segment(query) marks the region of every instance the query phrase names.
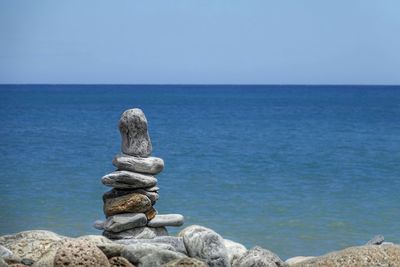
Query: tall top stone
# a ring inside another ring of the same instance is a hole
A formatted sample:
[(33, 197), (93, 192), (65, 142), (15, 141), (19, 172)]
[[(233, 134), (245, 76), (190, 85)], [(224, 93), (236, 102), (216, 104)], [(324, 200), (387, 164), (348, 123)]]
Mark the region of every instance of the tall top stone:
[(119, 128), (122, 140), (121, 147), (122, 153), (130, 155), (140, 157), (147, 157), (151, 155), (152, 150), (152, 146), (148, 132), (148, 127), (146, 117), (141, 109), (136, 108), (134, 109), (130, 109), (125, 111), (122, 115), (119, 122)]

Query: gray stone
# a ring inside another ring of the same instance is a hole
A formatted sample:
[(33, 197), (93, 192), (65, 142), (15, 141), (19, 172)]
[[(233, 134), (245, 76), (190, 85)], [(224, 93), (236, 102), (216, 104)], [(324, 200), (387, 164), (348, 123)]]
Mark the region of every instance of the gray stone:
[(182, 237), (168, 236), (157, 236), (157, 237), (150, 239), (126, 239), (116, 240), (115, 243), (127, 245), (142, 244), (163, 244), (168, 245), (172, 247), (174, 251), (179, 252), (186, 255), (187, 253), (186, 248), (184, 244), (183, 239)]
[(151, 187), (157, 184), (157, 179), (152, 175), (136, 173), (128, 171), (115, 171), (102, 177), (102, 182), (104, 185), (116, 188), (125, 188), (130, 189), (128, 188), (135, 189), (142, 188)]
[(140, 227), (132, 229), (131, 229), (117, 233), (106, 231), (103, 232), (103, 235), (110, 239), (129, 239), (133, 238), (140, 239), (149, 239), (154, 238), (157, 236), (167, 236), (168, 232), (166, 228), (164, 227), (159, 227), (155, 228), (149, 227)]
[(103, 196), (103, 202), (104, 202), (108, 199), (114, 198), (133, 193), (137, 193), (142, 194), (146, 196), (151, 200), (153, 206), (159, 198), (159, 194), (157, 192), (153, 191), (148, 191), (144, 189), (124, 189), (126, 190), (120, 189), (115, 189), (115, 188), (111, 190), (104, 193)]
[(123, 154), (118, 154), (113, 158), (112, 164), (120, 170), (125, 170), (135, 172), (152, 174), (156, 174), (162, 171), (164, 167), (164, 162), (161, 158), (153, 157), (141, 158), (143, 157), (136, 157)]
[(316, 257), (310, 256), (295, 256), (297, 257), (293, 257), (286, 260), (285, 263), (289, 266), (290, 266), (309, 260), (314, 258)]
[(8, 249), (5, 247), (1, 245), (0, 246), (0, 257), (2, 258), (6, 258), (11, 257), (13, 256), (13, 252)]
[(211, 267), (217, 266), (222, 267), (226, 266), (230, 266), (229, 258), (226, 247), (225, 247), (223, 238), (218, 234), (212, 230), (201, 226), (194, 225), (186, 228), (179, 233), (179, 236), (183, 237), (183, 240), (189, 256), (192, 257), (197, 258), (206, 263)]
[(185, 258), (185, 255), (174, 251), (172, 249), (168, 249), (168, 245), (162, 244), (164, 245), (158, 244), (136, 244), (130, 245), (125, 247), (121, 254), (124, 258), (128, 259), (132, 263), (138, 266), (161, 266), (161, 265), (177, 259)]
[(158, 192), (159, 191), (159, 187), (157, 186), (151, 186), (153, 187), (143, 188), (143, 189), (149, 192)]
[(145, 226), (147, 223), (147, 219), (145, 214), (141, 213), (125, 213), (123, 214), (119, 214), (112, 216), (108, 217), (105, 223), (104, 224), (104, 230), (112, 232), (119, 232), (130, 229)]
[(162, 265), (162, 267), (207, 267), (209, 266), (205, 263), (197, 259), (188, 257), (186, 258), (178, 259), (171, 261), (166, 264)]
[(30, 259), (25, 258), (21, 260), (21, 263), (27, 266), (29, 266), (33, 265), (34, 261)]
[(104, 223), (106, 223), (102, 220), (96, 220), (93, 224), (93, 226), (95, 229), (102, 230), (104, 229)]
[(232, 267), (251, 267), (255, 266), (260, 267), (278, 267), (285, 266), (285, 263), (274, 253), (270, 251), (257, 246), (247, 251), (242, 257), (238, 259)]
[(370, 240), (365, 244), (367, 245), (379, 245), (383, 243), (384, 241), (384, 236), (382, 235), (377, 235), (375, 236)]
[(3, 260), (4, 259), (0, 257), (0, 267), (8, 267), (9, 265)]
[(182, 215), (178, 214), (166, 214), (164, 215), (156, 215), (153, 219), (149, 221), (147, 225), (150, 227), (173, 226), (178, 226), (176, 227), (183, 225), (184, 221), (184, 217)]
[(230, 265), (234, 265), (236, 261), (244, 255), (247, 251), (246, 247), (239, 243), (226, 239), (224, 239), (224, 244), (227, 250), (229, 261), (232, 264)]
[(142, 110), (136, 108), (134, 109), (130, 109), (125, 111), (122, 115), (119, 122), (119, 128), (122, 140), (121, 149), (124, 154), (141, 157), (149, 157), (152, 151), (152, 146), (148, 132), (147, 120)]
[(113, 257), (109, 259), (110, 267), (136, 267), (132, 264), (126, 259), (122, 257)]

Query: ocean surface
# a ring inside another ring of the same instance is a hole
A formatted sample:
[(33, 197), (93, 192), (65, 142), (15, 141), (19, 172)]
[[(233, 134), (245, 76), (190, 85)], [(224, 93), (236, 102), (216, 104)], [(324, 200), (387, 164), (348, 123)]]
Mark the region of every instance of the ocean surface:
[[(101, 233), (92, 227), (93, 220), (105, 218), (102, 212), (102, 193), (110, 189), (101, 184), (100, 177), (114, 170), (111, 161), (120, 150), (120, 138), (117, 126), (120, 115), (124, 110), (135, 107), (143, 108), (149, 123), (149, 131), (153, 145), (153, 155), (165, 159), (165, 169), (159, 176), (160, 198), (156, 205), (159, 213), (182, 213), (186, 219), (185, 225), (198, 224), (212, 228), (224, 237), (245, 244), (248, 248), (258, 245), (276, 252), (283, 259), (298, 255), (317, 255), (349, 246), (363, 244), (376, 234), (384, 234), (386, 241), (400, 242), (400, 87), (355, 86), (128, 86), (106, 85), (0, 85), (0, 182), (1, 186), (0, 217), (0, 235), (31, 229), (46, 229), (70, 236)], [(170, 232), (175, 233), (180, 230), (170, 228)]]

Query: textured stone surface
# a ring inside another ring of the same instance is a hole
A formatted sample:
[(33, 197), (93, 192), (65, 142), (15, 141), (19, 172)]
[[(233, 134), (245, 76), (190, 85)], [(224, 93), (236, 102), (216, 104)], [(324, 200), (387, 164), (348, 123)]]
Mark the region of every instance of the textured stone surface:
[(372, 266), (389, 267), (400, 266), (400, 245), (369, 245), (367, 246), (352, 247), (339, 251), (330, 253), (323, 256), (304, 261), (290, 266), (296, 267), (351, 267), (355, 266), (360, 267), (368, 267)]
[(124, 189), (126, 190), (120, 189), (113, 189), (109, 191), (108, 191), (103, 194), (103, 201), (104, 203), (106, 199), (109, 199), (114, 198), (133, 193), (138, 193), (142, 194), (146, 196), (151, 200), (153, 206), (158, 199), (159, 199), (159, 195), (157, 192), (149, 191), (142, 189)]
[(141, 157), (147, 157), (151, 155), (152, 149), (150, 138), (148, 133), (148, 129), (147, 120), (142, 110), (137, 108), (131, 109), (125, 111), (122, 115), (119, 122), (119, 128), (122, 140), (121, 149), (124, 154)]
[(161, 158), (153, 157), (144, 158), (131, 156), (123, 154), (118, 154), (113, 158), (112, 164), (120, 170), (125, 170), (135, 172), (152, 174), (156, 174), (162, 171), (164, 167), (164, 162)]
[(297, 257), (293, 257), (286, 260), (285, 263), (289, 266), (291, 266), (305, 261), (308, 260), (315, 258), (316, 257), (310, 256), (295, 256)]
[(13, 256), (13, 252), (7, 248), (1, 245), (0, 246), (0, 256), (1, 258), (5, 258), (12, 257)]
[(116, 233), (105, 231), (103, 233), (104, 236), (111, 239), (128, 239), (132, 238), (141, 239), (149, 239), (153, 238), (157, 236), (167, 236), (168, 234), (166, 228), (162, 227), (155, 228), (149, 227), (139, 227), (137, 228), (136, 228)]
[(54, 267), (69, 266), (85, 266), (89, 267), (94, 266), (102, 266), (106, 267), (110, 266), (107, 257), (103, 254), (101, 250), (96, 247), (93, 243), (82, 240), (75, 239), (73, 240), (66, 240), (61, 243), (63, 243), (58, 249), (54, 258)]
[(257, 246), (247, 251), (242, 257), (238, 259), (232, 267), (251, 267), (255, 266), (260, 267), (276, 267), (285, 266), (285, 263), (274, 253), (270, 251)]
[(133, 228), (145, 226), (147, 223), (147, 219), (145, 214), (143, 213), (126, 213), (124, 214), (119, 214), (112, 216), (108, 217), (105, 223), (104, 224), (104, 230), (114, 232), (119, 232)]
[(125, 258), (131, 262), (138, 266), (160, 266), (173, 260), (187, 257), (183, 254), (176, 252), (172, 250), (168, 249), (168, 245), (162, 246), (159, 244), (135, 244), (131, 245), (125, 247), (121, 254)]
[(0, 267), (8, 267), (9, 266), (0, 256)]
[(223, 267), (226, 266), (230, 266), (227, 250), (224, 244), (223, 238), (218, 234), (212, 230), (201, 226), (194, 225), (186, 228), (179, 233), (179, 236), (183, 237), (183, 240), (189, 256), (197, 258), (207, 263), (210, 267), (217, 266)]
[(224, 244), (227, 250), (229, 261), (231, 265), (232, 265), (247, 252), (247, 251), (246, 247), (239, 243), (226, 239), (224, 239)]
[(127, 171), (115, 171), (102, 177), (102, 182), (104, 185), (116, 188), (122, 188), (131, 189), (146, 188), (154, 186), (157, 184), (157, 179), (153, 176), (148, 174), (144, 174)]
[(152, 208), (152, 205), (150, 199), (144, 195), (136, 193), (125, 195), (117, 198), (107, 199), (104, 204), (104, 214), (108, 217), (116, 214), (127, 213), (144, 213)]
[(126, 259), (122, 257), (111, 257), (113, 258), (109, 259), (110, 267), (136, 267), (132, 264)]
[(147, 216), (148, 221), (154, 219), (157, 214), (158, 213), (156, 209), (153, 208), (155, 207), (151, 207), (146, 213), (145, 211), (146, 218)]
[(377, 235), (375, 236), (370, 240), (365, 244), (367, 245), (379, 245), (383, 243), (384, 241), (384, 236), (382, 235)]
[(184, 258), (180, 259), (177, 259), (169, 262), (161, 266), (164, 267), (207, 267), (209, 266), (205, 263), (197, 259), (193, 258)]
[(55, 246), (57, 245), (58, 241), (65, 237), (61, 236), (49, 231), (39, 230), (35, 230), (31, 231), (26, 231), (18, 233), (14, 235), (6, 235), (0, 237), (0, 245), (1, 245), (7, 248), (11, 251), (17, 256), (21, 258), (27, 258), (36, 261), (44, 254)]
[(127, 245), (142, 244), (164, 244), (172, 247), (174, 251), (187, 255), (187, 253), (186, 248), (183, 242), (183, 238), (181, 237), (169, 236), (160, 236), (150, 239), (128, 239), (116, 240), (115, 243)]
[(152, 219), (148, 222), (148, 226), (152, 227), (171, 226), (179, 226), (183, 225), (184, 221), (184, 217), (182, 215), (178, 214), (166, 214), (164, 215), (157, 215)]

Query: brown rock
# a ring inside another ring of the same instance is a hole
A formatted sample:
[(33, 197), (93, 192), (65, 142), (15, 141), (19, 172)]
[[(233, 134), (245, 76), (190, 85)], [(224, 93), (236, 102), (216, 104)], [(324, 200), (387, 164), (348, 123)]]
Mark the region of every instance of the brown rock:
[(106, 217), (122, 213), (144, 213), (152, 208), (151, 202), (149, 198), (142, 194), (136, 193), (129, 194), (119, 197), (108, 199), (105, 200), (104, 207), (104, 212)]
[(149, 221), (153, 219), (157, 214), (158, 213), (157, 210), (154, 209), (154, 207), (150, 207), (152, 208), (145, 213), (148, 220)]
[(340, 251), (334, 252), (295, 264), (289, 266), (298, 267), (351, 267), (355, 266), (359, 267), (382, 266), (400, 266), (400, 245), (369, 245), (367, 246), (351, 247)]
[(205, 263), (201, 261), (194, 258), (192, 258), (186, 257), (188, 258), (177, 259), (167, 263), (167, 264), (162, 265), (162, 267), (205, 267), (209, 266)]
[(114, 257), (110, 259), (109, 258), (110, 267), (136, 267), (126, 259), (122, 257)]
[(62, 242), (62, 244), (57, 251), (54, 260), (54, 267), (75, 266), (80, 266), (89, 267), (93, 266), (106, 267), (110, 266), (109, 262), (107, 258), (100, 249), (96, 247), (93, 243), (82, 240), (74, 239), (76, 240), (66, 240)]
[(142, 194), (146, 196), (151, 200), (153, 206), (158, 199), (159, 199), (159, 193), (158, 195), (157, 191), (149, 191), (145, 189), (124, 189), (126, 190), (120, 189), (115, 189), (115, 188), (111, 190), (104, 193), (103, 196), (103, 203), (108, 199), (110, 199), (122, 196), (133, 193), (138, 193)]

